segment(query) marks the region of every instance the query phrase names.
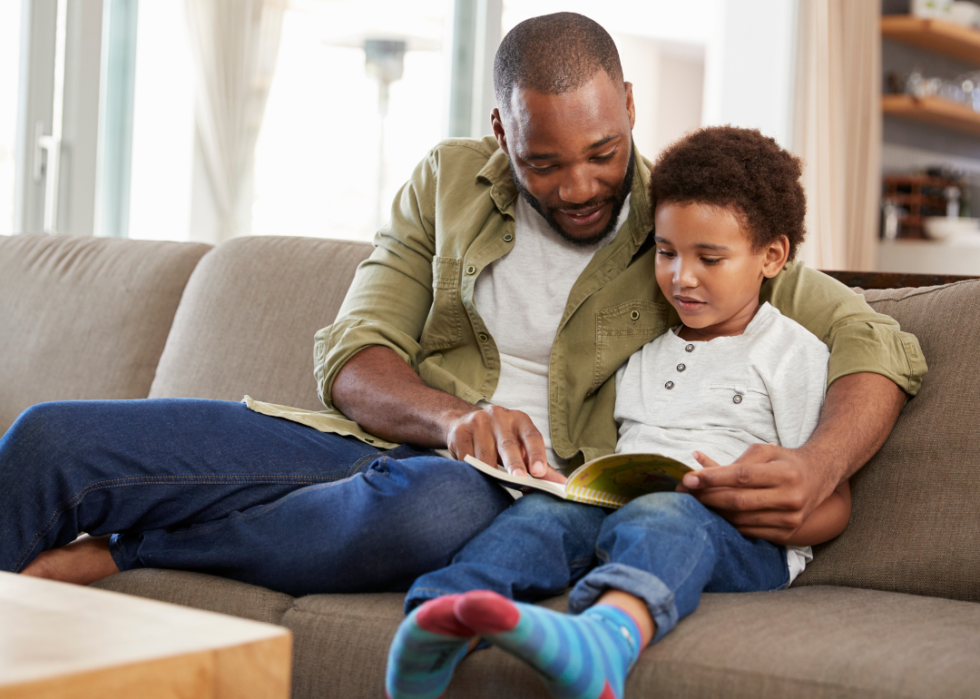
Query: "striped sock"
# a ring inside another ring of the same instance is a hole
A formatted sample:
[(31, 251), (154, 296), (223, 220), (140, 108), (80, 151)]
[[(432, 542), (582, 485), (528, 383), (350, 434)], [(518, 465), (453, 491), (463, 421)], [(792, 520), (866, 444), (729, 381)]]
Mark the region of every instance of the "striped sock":
[(608, 605), (597, 605), (576, 616), (558, 613), (544, 608), (513, 602), (491, 591), (474, 591), (459, 597), (454, 606), (456, 619), (493, 644), (525, 661), (539, 673), (553, 697), (561, 699), (622, 699), (626, 675), (639, 656), (641, 637), (636, 623), (624, 610)]
[(386, 689), (389, 699), (435, 699), (442, 695), (451, 678), (456, 665), (465, 656), (468, 643), (476, 633), (455, 619), (453, 612), (454, 603), (461, 595), (449, 595), (431, 600), (417, 608), (402, 622), (390, 646), (386, 675)]

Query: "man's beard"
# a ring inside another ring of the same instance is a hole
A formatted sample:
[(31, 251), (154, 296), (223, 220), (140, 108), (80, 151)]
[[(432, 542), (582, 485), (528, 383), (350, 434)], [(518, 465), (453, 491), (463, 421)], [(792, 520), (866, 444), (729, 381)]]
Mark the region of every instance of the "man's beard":
[(631, 142), (629, 160), (624, 178), (616, 195), (610, 199), (595, 199), (581, 205), (561, 207), (565, 210), (589, 209), (598, 206), (604, 205), (611, 200), (613, 205), (609, 221), (602, 230), (588, 237), (575, 237), (566, 232), (557, 221), (552, 209), (545, 208), (541, 203), (520, 181), (514, 168), (513, 163), (509, 161), (512, 178), (520, 194), (531, 207), (541, 215), (554, 231), (571, 244), (582, 247), (594, 246), (615, 231), (621, 211), (632, 188), (635, 168), (635, 153)]

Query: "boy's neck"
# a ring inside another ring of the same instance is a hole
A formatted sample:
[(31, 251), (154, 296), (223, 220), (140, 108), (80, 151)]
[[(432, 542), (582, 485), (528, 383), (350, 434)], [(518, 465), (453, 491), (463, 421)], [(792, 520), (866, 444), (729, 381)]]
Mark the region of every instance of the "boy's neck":
[(710, 341), (716, 338), (738, 336), (744, 333), (748, 326), (754, 318), (762, 304), (760, 303), (751, 309), (751, 313), (734, 325), (718, 324), (704, 328), (692, 328), (682, 324), (677, 334), (682, 339), (689, 341)]

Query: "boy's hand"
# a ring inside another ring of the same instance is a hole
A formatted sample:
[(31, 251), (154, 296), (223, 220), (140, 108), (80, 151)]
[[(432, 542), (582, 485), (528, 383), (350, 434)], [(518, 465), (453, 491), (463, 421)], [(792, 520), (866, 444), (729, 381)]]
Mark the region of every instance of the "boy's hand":
[(689, 493), (706, 506), (713, 508), (744, 535), (763, 539), (775, 543), (784, 543), (801, 527), (811, 513), (834, 489), (833, 483), (825, 494), (823, 485), (815, 477), (822, 473), (808, 465), (799, 450), (788, 449), (771, 444), (759, 444), (751, 446), (729, 466), (722, 466), (702, 453), (694, 452), (695, 458), (705, 470), (685, 474), (682, 484), (677, 488), (678, 492)]

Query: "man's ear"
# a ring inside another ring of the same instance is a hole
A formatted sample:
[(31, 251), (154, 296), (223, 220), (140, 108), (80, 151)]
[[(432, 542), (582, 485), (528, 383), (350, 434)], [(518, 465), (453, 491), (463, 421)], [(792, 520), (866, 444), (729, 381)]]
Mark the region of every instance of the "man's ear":
[(764, 252), (763, 265), (763, 275), (767, 278), (773, 278), (782, 270), (786, 263), (789, 253), (790, 246), (787, 236), (782, 235), (767, 245)]
[(498, 108), (494, 108), (491, 115), (491, 121), (493, 133), (499, 146), (509, 157), (509, 153), (506, 136), (502, 122), (502, 119)]
[(629, 117), (630, 127), (631, 131), (633, 129), (635, 122), (635, 105), (632, 90), (633, 86), (631, 82), (625, 82), (624, 84), (626, 100), (626, 109)]

